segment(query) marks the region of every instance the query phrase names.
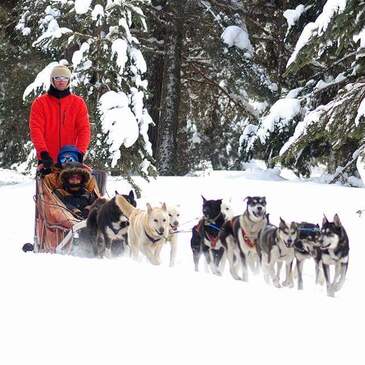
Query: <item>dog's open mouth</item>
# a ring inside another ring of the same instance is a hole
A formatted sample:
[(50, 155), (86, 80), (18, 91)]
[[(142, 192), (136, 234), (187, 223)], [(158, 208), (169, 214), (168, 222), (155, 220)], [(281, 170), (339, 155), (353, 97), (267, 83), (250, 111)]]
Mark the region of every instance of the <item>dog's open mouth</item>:
[(171, 225), (170, 223), (170, 227), (173, 232), (176, 232), (178, 228), (178, 226), (176, 225)]
[(253, 215), (258, 218), (262, 217), (265, 213), (265, 212), (261, 210), (262, 211), (253, 211)]

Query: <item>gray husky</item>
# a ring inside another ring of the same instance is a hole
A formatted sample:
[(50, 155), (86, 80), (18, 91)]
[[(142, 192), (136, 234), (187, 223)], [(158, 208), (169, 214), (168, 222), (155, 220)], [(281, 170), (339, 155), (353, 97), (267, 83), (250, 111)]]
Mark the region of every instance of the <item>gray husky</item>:
[[(248, 277), (247, 263), (253, 272), (257, 273), (259, 269), (259, 262), (256, 250), (256, 243), (259, 233), (268, 224), (268, 217), (266, 213), (266, 198), (255, 196), (245, 198), (247, 204), (245, 212), (241, 215), (233, 217), (230, 221), (225, 222), (219, 234), (219, 241), (225, 249), (227, 258), (230, 266), (230, 272), (234, 279), (247, 281)], [(239, 275), (239, 269), (242, 269), (242, 276)]]
[(303, 289), (303, 277), (302, 279), (303, 265), (305, 260), (313, 258), (315, 260), (316, 280), (316, 284), (323, 280), (323, 275), (317, 253), (320, 245), (319, 241), (320, 237), (320, 228), (318, 224), (315, 224), (306, 222), (302, 222), (298, 224), (299, 237), (294, 244), (294, 250), (296, 261), (296, 265), (298, 281), (298, 289), (301, 290)]
[[(279, 288), (280, 286), (280, 273), (282, 265), (285, 261), (286, 267), (286, 278), (282, 285), (290, 287), (294, 286), (292, 274), (292, 266), (294, 258), (294, 244), (298, 237), (298, 232), (297, 223), (291, 222), (289, 226), (281, 217), (279, 227), (269, 224), (260, 232), (257, 245), (257, 252), (260, 258), (260, 259), (266, 283), (271, 278), (273, 285)], [(275, 271), (275, 265), (277, 265), (277, 271)]]
[[(325, 278), (327, 287), (327, 294), (333, 297), (336, 291), (340, 290), (344, 283), (348, 266), (349, 256), (349, 240), (346, 232), (337, 214), (335, 214), (333, 222), (329, 222), (327, 218), (324, 216), (321, 229), (320, 244), (320, 261), (321, 261)], [(335, 273), (332, 283), (330, 279), (330, 265), (335, 265)]]

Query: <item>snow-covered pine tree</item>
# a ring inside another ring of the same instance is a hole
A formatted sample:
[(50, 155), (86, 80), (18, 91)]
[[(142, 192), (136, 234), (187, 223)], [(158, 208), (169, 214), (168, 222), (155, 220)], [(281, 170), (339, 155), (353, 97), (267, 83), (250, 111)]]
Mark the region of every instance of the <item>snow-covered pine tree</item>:
[[(146, 66), (136, 34), (147, 31), (145, 18), (140, 6), (149, 2), (149, 0), (128, 0), (124, 1), (110, 0), (21, 0), (19, 4), (21, 11), (21, 15), (17, 28), (25, 36), (31, 39), (34, 47), (41, 49), (53, 60), (66, 59), (73, 70), (72, 88), (85, 97), (88, 104), (93, 128), (93, 139), (89, 155), (92, 165), (112, 170), (127, 177), (131, 174), (140, 174), (145, 177), (155, 172), (151, 162), (151, 148), (147, 134), (148, 126), (152, 121), (144, 105), (144, 99), (147, 89), (147, 81), (143, 78), (146, 71)], [(38, 94), (46, 85), (35, 82), (25, 93), (29, 96), (31, 88)]]
[(277, 87), (270, 77), (261, 59), (257, 55), (257, 51), (262, 45), (254, 38), (263, 30), (253, 27), (256, 21), (249, 22), (250, 15), (253, 11), (252, 2), (246, 2), (216, 1), (199, 1), (195, 3), (186, 22), (186, 36), (183, 50), (182, 103), (181, 107), (183, 111), (180, 124), (185, 126), (191, 142), (187, 159), (190, 163), (190, 168), (200, 168), (200, 161), (217, 169), (237, 168), (240, 161), (249, 158), (239, 154), (240, 136), (244, 128), (248, 125), (257, 123), (258, 117), (275, 93)]
[(23, 91), (33, 78), (33, 71), (39, 72), (44, 67), (44, 61), (39, 53), (30, 48), (24, 49), (21, 47), (25, 41), (15, 33), (14, 35), (14, 27), (17, 22), (18, 15), (14, 9), (14, 1), (7, 0), (0, 3), (0, 72), (1, 76), (0, 85), (0, 167), (6, 168), (10, 168), (15, 165), (19, 166), (22, 162), (26, 160), (28, 154), (25, 146), (29, 143), (28, 120), (29, 111), (27, 106), (21, 104), (21, 95)]
[(310, 22), (302, 22), (303, 27), (293, 52), (288, 61), (286, 76), (293, 76), (298, 79), (300, 88), (288, 93), (302, 106), (290, 119), (297, 118), (295, 129), (281, 149), (279, 161), (288, 166), (295, 167), (300, 174), (309, 175), (313, 167), (319, 165), (326, 166), (328, 173), (335, 173), (342, 166), (347, 166), (354, 171), (356, 164), (348, 164), (364, 143), (365, 87), (364, 71), (365, 27), (365, 3), (353, 0), (326, 0), (317, 10), (315, 19)]

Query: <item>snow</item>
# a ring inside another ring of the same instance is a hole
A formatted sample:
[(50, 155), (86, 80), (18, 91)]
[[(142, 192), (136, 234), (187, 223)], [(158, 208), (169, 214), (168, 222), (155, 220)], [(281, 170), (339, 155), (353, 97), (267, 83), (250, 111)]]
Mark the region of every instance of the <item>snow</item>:
[(355, 125), (358, 126), (360, 122), (361, 117), (364, 117), (365, 115), (365, 97), (361, 102), (359, 107), (357, 113), (355, 120)]
[(112, 167), (114, 167), (121, 156), (119, 149), (122, 144), (127, 148), (133, 145), (139, 137), (139, 131), (138, 122), (135, 115), (132, 112), (129, 107), (129, 100), (126, 94), (122, 92), (109, 91), (101, 96), (100, 101), (99, 109), (101, 113), (102, 129), (104, 133), (108, 133), (108, 140), (110, 153), (112, 154)]
[(97, 22), (96, 25), (99, 26), (102, 24), (101, 21), (101, 19), (105, 16), (104, 11), (104, 9), (102, 5), (98, 4), (97, 3), (92, 11), (91, 15), (93, 20)]
[(76, 13), (82, 15), (86, 13), (90, 10), (90, 7), (92, 0), (75, 0), (75, 9)]
[(275, 126), (282, 127), (286, 126), (294, 117), (300, 113), (301, 109), (300, 101), (298, 99), (294, 98), (287, 97), (279, 100), (273, 104), (268, 115), (263, 118), (261, 125), (257, 132), (257, 134), (263, 143), (267, 136), (268, 132), (273, 132), (275, 127)]
[(289, 148), (292, 145), (300, 138), (300, 136), (304, 135), (309, 125), (313, 123), (317, 123), (320, 119), (321, 116), (324, 111), (324, 107), (321, 106), (308, 113), (303, 120), (298, 123), (295, 129), (293, 136), (290, 137), (288, 141), (284, 144), (280, 151), (279, 155), (283, 155)]
[[(38, 45), (42, 45), (43, 48), (46, 49), (48, 48), (50, 44), (54, 39), (58, 39), (62, 37), (63, 34), (72, 33), (72, 30), (68, 28), (64, 27), (60, 28), (56, 19), (52, 18), (48, 24), (47, 30), (32, 44), (33, 47), (37, 47)], [(46, 40), (45, 44), (42, 43)]]
[(222, 41), (230, 47), (236, 46), (238, 48), (243, 50), (247, 50), (251, 55), (253, 51), (253, 49), (247, 32), (241, 28), (237, 26), (233, 25), (234, 26), (229, 26), (226, 28), (221, 36)]
[(304, 28), (296, 44), (295, 49), (289, 59), (287, 63), (287, 67), (296, 60), (296, 58), (300, 50), (310, 41), (313, 36), (319, 36), (325, 32), (332, 18), (338, 13), (342, 13), (346, 6), (347, 0), (328, 0), (324, 6), (321, 14), (317, 18), (314, 22), (308, 23)]
[(306, 10), (305, 6), (303, 4), (299, 4), (295, 9), (288, 9), (285, 11), (284, 11), (283, 15), (286, 19), (288, 24), (288, 28), (287, 33), (291, 30), (289, 29), (294, 26), (297, 21), (300, 17), (302, 13)]
[(124, 69), (125, 65), (128, 60), (127, 52), (128, 48), (128, 43), (126, 40), (118, 38), (119, 39), (117, 39), (113, 41), (111, 49), (112, 49), (112, 53), (111, 57), (112, 59), (116, 56), (116, 62), (119, 68), (119, 72), (122, 76)]
[[(0, 267), (1, 287), (0, 316), (2, 344), (0, 363), (10, 365), (21, 364), (54, 365), (77, 364), (139, 364), (179, 365), (194, 364), (237, 364), (242, 362), (263, 364), (304, 365), (321, 363), (336, 365), (363, 358), (361, 329), (365, 327), (363, 286), (365, 249), (363, 242), (364, 217), (356, 214), (356, 210), (364, 208), (364, 189), (301, 182), (245, 179), (243, 172), (230, 173), (222, 171), (203, 177), (160, 177), (148, 183), (137, 177), (137, 182), (142, 188), (142, 196), (137, 205), (144, 210), (146, 201), (180, 203), (182, 224), (178, 239), (177, 263), (173, 269), (168, 267), (168, 246), (163, 249), (161, 266), (155, 267), (142, 260), (138, 263), (128, 258), (105, 259), (101, 260), (46, 254), (22, 253), (22, 243), (33, 240), (34, 201), (34, 181), (26, 180), (14, 185), (0, 186), (0, 220), (2, 224)], [(242, 213), (245, 206), (243, 199), (248, 195), (266, 195), (271, 222), (277, 224), (281, 215), (284, 219), (320, 223), (324, 212), (330, 219), (337, 212), (349, 235), (351, 248), (348, 275), (343, 289), (333, 298), (326, 297), (325, 288), (314, 286), (314, 266), (307, 261), (304, 265), (304, 290), (283, 288), (279, 289), (264, 284), (262, 276), (250, 276), (248, 284), (233, 280), (227, 270), (221, 278), (205, 272), (202, 258), (199, 273), (194, 273), (190, 242), (190, 230), (201, 214), (201, 193), (208, 199), (231, 196), (233, 212)], [(107, 186), (110, 194), (116, 189), (127, 193), (131, 187), (122, 178), (110, 178)], [(14, 179), (3, 172), (0, 179), (8, 181)], [(340, 346), (340, 350), (334, 352), (334, 346)]]

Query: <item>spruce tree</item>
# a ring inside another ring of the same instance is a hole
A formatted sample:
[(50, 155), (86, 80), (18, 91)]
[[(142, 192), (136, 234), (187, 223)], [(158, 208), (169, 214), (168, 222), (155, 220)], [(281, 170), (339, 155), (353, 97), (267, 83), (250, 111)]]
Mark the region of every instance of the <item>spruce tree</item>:
[[(41, 50), (48, 56), (50, 61), (67, 60), (73, 72), (72, 85), (73, 90), (83, 96), (87, 102), (93, 129), (93, 137), (89, 155), (90, 163), (96, 167), (106, 168), (114, 173), (129, 176), (129, 174), (139, 174), (145, 177), (154, 173), (151, 155), (151, 147), (147, 136), (148, 124), (152, 122), (144, 105), (144, 98), (148, 84), (144, 79), (146, 64), (141, 52), (137, 34), (147, 31), (145, 18), (140, 6), (149, 2), (148, 0), (130, 0), (122, 2), (107, 0), (82, 1), (78, 0), (64, 1), (52, 1), (40, 0), (36, 2), (29, 0), (21, 0), (19, 5), (22, 12), (17, 29), (26, 37), (30, 38), (34, 47)], [(34, 93), (28, 96), (33, 97), (43, 89), (34, 84)], [(134, 133), (124, 133), (130, 129)]]

